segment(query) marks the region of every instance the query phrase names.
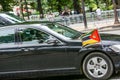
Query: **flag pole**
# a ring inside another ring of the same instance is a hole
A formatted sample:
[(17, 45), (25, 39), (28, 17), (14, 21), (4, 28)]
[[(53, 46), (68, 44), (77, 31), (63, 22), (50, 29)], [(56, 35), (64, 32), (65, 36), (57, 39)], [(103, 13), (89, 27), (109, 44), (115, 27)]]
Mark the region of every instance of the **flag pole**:
[(104, 48), (101, 37), (99, 31), (98, 27), (96, 27), (97, 29), (98, 34), (100, 39), (100, 41), (102, 48)]

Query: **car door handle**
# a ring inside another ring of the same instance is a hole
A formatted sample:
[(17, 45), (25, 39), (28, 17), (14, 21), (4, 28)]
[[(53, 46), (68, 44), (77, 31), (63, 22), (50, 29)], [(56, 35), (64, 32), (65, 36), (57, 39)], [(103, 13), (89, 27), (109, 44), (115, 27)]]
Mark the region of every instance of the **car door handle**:
[(21, 48), (21, 51), (29, 51), (29, 49), (27, 48)]

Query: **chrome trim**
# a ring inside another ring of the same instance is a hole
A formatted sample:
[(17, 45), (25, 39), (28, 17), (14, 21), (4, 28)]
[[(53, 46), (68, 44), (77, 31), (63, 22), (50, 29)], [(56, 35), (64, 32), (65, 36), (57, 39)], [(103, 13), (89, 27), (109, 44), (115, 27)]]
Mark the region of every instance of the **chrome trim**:
[(4, 72), (0, 72), (0, 74), (12, 74), (19, 73), (23, 73), (36, 72), (49, 71), (55, 71), (64, 70), (68, 70), (77, 69), (74, 67), (70, 67), (72, 68), (61, 68), (53, 69), (49, 69), (37, 70), (32, 70), (20, 71), (16, 71)]

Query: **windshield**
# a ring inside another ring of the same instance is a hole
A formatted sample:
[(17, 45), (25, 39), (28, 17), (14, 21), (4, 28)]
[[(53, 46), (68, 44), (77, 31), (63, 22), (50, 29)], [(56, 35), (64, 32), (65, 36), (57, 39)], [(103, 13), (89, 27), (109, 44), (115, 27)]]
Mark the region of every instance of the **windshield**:
[(42, 23), (47, 26), (54, 31), (58, 33), (63, 35), (72, 39), (76, 39), (80, 37), (80, 36), (83, 34), (79, 32), (66, 26), (62, 25), (58, 23)]

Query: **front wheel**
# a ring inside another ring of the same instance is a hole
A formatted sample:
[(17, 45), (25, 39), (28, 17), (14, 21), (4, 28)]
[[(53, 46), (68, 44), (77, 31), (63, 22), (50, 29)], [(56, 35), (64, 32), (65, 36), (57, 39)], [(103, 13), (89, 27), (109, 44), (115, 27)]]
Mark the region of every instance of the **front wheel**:
[(98, 52), (95, 52), (90, 54), (84, 59), (83, 64), (83, 71), (84, 73), (89, 79), (94, 80), (106, 80), (107, 79), (112, 75), (113, 71), (113, 66), (112, 62), (108, 56), (102, 53)]

